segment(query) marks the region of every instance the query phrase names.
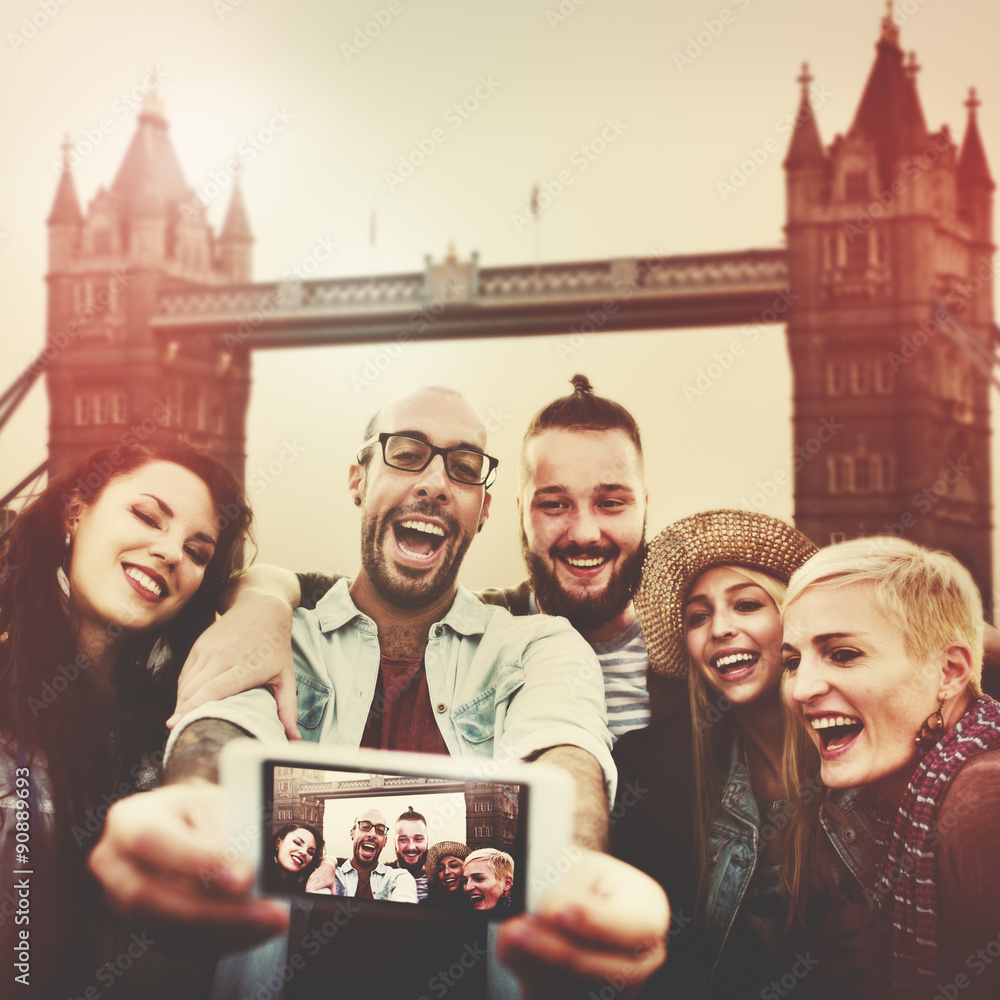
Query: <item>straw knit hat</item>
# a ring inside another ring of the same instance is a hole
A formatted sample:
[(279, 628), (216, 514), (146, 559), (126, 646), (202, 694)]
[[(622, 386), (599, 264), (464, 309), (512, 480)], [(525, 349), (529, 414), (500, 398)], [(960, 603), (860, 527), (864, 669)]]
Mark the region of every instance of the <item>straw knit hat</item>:
[(633, 602), (647, 648), (651, 673), (664, 678), (682, 678), (687, 676), (688, 660), (684, 639), (683, 604), (691, 585), (704, 570), (719, 565), (738, 565), (760, 570), (786, 583), (792, 573), (817, 551), (816, 546), (792, 526), (768, 515), (739, 510), (713, 510), (684, 518), (665, 528), (649, 543), (640, 585)]
[(461, 842), (447, 841), (442, 841), (432, 845), (428, 850), (424, 868), (428, 878), (428, 885), (438, 881), (438, 865), (442, 857), (453, 856), (464, 862), (465, 858), (471, 853), (471, 848)]

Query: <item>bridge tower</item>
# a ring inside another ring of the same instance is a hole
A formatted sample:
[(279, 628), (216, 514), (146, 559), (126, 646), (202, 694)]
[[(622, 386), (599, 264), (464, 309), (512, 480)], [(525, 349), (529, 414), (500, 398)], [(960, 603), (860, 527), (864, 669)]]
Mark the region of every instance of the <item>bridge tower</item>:
[(972, 572), (987, 604), (992, 605), (988, 367), (975, 363), (976, 341), (989, 346), (993, 329), (992, 181), (978, 130), (974, 91), (970, 94), (964, 139), (959, 150), (946, 127), (929, 132), (916, 88), (916, 55), (905, 61), (890, 4), (876, 48), (876, 57), (850, 130), (824, 149), (810, 104), (808, 68), (804, 66), (799, 114), (786, 159), (789, 285), (793, 300), (787, 330), (794, 382), (795, 514), (797, 526), (818, 544), (889, 532), (953, 552)]
[(171, 141), (161, 103), (154, 90), (147, 96), (133, 138), (110, 189), (101, 186), (84, 215), (77, 198), (68, 142), (54, 202), (49, 218), (48, 303), (45, 368), (49, 405), (49, 476), (59, 475), (93, 450), (104, 446), (131, 449), (142, 443), (169, 444), (180, 440), (200, 447), (218, 457), (243, 482), (245, 457), (245, 420), (250, 384), (248, 352), (224, 350), (209, 338), (193, 339), (178, 351), (156, 341), (149, 325), (162, 291), (251, 281), (252, 236), (237, 178), (219, 237), (207, 223), (205, 205), (187, 185)]

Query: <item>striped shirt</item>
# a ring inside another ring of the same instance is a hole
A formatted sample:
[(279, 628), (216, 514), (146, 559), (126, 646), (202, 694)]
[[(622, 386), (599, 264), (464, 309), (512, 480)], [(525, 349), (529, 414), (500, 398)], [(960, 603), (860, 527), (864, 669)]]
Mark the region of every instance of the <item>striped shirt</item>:
[[(647, 649), (637, 618), (623, 632), (609, 640), (591, 643), (601, 665), (604, 679), (609, 730), (615, 740), (627, 732), (648, 726), (650, 722), (650, 707), (647, 686), (648, 656)], [(539, 613), (533, 591), (529, 598), (530, 613)]]

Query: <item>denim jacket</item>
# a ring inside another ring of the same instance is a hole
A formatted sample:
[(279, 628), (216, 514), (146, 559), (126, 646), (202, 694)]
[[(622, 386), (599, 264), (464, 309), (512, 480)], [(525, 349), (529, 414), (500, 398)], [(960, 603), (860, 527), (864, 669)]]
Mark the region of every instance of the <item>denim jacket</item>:
[[(597, 657), (587, 642), (564, 619), (552, 616), (515, 617), (501, 607), (483, 604), (461, 586), (446, 616), (430, 627), (424, 658), (428, 689), (436, 723), (451, 756), (521, 760), (556, 745), (573, 745), (590, 752), (603, 768), (609, 801), (613, 801), (616, 771), (610, 752), (611, 738), (607, 727), (603, 676)], [(377, 623), (357, 609), (349, 595), (349, 580), (342, 579), (310, 610), (296, 610), (292, 632), (299, 714), (299, 730), (303, 740), (358, 748), (376, 691), (380, 654)], [(272, 695), (260, 688), (205, 705), (188, 714), (172, 733), (167, 749), (168, 757), (181, 728), (200, 718), (217, 718), (233, 723), (258, 738), (281, 742), (285, 739)]]
[(831, 791), (830, 800), (843, 814), (843, 823), (825, 810), (820, 815), (820, 821), (832, 846), (863, 890), (870, 891), (874, 884), (877, 861), (876, 850), (876, 823), (878, 796), (872, 789), (863, 787)]
[[(721, 807), (709, 833), (707, 888), (703, 909), (704, 933), (710, 974), (714, 978), (721, 956), (754, 873), (765, 842), (778, 832), (778, 822), (764, 827), (743, 755), (742, 741), (736, 739), (732, 749), (729, 778), (723, 793)], [(849, 881), (848, 871), (863, 889), (868, 890), (873, 885), (875, 866), (875, 813), (871, 790), (861, 788), (831, 792), (830, 798), (843, 814), (844, 823), (825, 811), (821, 814), (821, 822), (838, 859), (847, 867), (842, 876)], [(841, 943), (850, 936), (849, 946), (857, 951), (857, 938), (864, 937), (865, 927), (851, 931), (849, 917), (835, 928)], [(846, 885), (841, 895), (858, 897), (857, 887)], [(835, 881), (840, 885), (837, 860), (831, 857)]]
[(728, 780), (723, 792), (721, 806), (709, 831), (708, 840), (706, 887), (702, 909), (705, 941), (710, 970), (713, 977), (744, 896), (753, 876), (761, 848), (760, 841), (761, 818), (744, 760), (741, 740), (736, 739), (733, 743)]

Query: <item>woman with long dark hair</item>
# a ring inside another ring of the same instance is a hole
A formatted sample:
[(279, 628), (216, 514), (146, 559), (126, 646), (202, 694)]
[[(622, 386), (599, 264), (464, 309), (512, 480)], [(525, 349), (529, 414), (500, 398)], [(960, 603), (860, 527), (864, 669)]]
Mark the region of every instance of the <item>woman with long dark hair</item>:
[(322, 834), (314, 827), (308, 824), (292, 824), (283, 825), (274, 835), (274, 864), (277, 881), (283, 890), (289, 892), (296, 892), (304, 890), (309, 877), (319, 866), (323, 858), (324, 840)]
[[(126, 967), (151, 972), (155, 964), (101, 904), (98, 890), (86, 870), (86, 856), (97, 842), (107, 810), (116, 799), (158, 785), (166, 720), (173, 712), (178, 672), (194, 639), (213, 621), (221, 592), (241, 560), (252, 517), (234, 477), (216, 461), (188, 447), (118, 449), (97, 452), (55, 481), (16, 518), (0, 556), (0, 848), (5, 868), (28, 870), (30, 921), (18, 928), (13, 940), (30, 958), (26, 984), (43, 996), (56, 996), (58, 990), (116, 985), (116, 995), (124, 993)], [(5, 967), (12, 952), (4, 943)]]

